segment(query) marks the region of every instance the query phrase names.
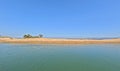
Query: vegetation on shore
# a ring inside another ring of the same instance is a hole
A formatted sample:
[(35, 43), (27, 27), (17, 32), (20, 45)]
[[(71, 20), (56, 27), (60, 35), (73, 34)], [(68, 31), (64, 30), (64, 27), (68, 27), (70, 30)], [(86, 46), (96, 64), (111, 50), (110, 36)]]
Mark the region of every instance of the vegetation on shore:
[(14, 37), (6, 36), (1, 36), (0, 34), (0, 38), (11, 38), (12, 39)]
[(24, 38), (42, 38), (43, 36), (44, 35), (40, 34), (37, 36), (33, 36), (29, 34), (27, 34), (22, 37)]

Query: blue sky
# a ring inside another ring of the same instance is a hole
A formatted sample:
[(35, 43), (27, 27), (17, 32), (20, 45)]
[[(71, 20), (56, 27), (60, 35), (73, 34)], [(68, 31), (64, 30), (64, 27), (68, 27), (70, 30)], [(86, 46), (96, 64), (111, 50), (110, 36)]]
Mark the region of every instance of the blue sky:
[(36, 35), (41, 33), (47, 37), (77, 37), (75, 38), (82, 37), (120, 37), (120, 0), (0, 0), (0, 34), (3, 35), (18, 37), (23, 36), (21, 35), (30, 33), (28, 34)]

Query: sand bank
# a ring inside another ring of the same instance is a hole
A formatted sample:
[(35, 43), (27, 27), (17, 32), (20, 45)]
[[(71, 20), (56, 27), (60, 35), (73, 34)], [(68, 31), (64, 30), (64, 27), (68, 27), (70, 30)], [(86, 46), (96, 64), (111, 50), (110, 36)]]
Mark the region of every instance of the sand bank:
[(120, 39), (104, 39), (100, 40), (94, 39), (61, 39), (47, 38), (28, 38), (24, 39), (24, 38), (19, 39), (15, 38), (0, 38), (0, 43), (14, 43), (27, 44), (120, 44)]

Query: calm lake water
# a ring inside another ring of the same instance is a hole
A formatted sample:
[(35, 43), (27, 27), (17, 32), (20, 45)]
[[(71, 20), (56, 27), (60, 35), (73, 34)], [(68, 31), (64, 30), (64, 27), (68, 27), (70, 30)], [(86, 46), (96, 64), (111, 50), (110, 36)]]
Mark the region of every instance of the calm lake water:
[(8, 44), (0, 44), (0, 71), (120, 71), (120, 46), (119, 44), (113, 45), (109, 44), (103, 45), (32, 45)]

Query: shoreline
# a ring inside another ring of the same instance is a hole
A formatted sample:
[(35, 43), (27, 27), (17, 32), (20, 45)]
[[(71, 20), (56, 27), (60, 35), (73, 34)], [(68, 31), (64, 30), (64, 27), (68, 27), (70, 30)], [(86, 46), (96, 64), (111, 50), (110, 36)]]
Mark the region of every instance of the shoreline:
[(24, 44), (120, 44), (120, 38), (114, 39), (100, 39), (102, 40), (96, 39), (67, 39), (57, 38), (59, 39), (53, 38), (23, 38), (19, 39), (15, 38), (0, 38), (0, 43), (11, 43)]

